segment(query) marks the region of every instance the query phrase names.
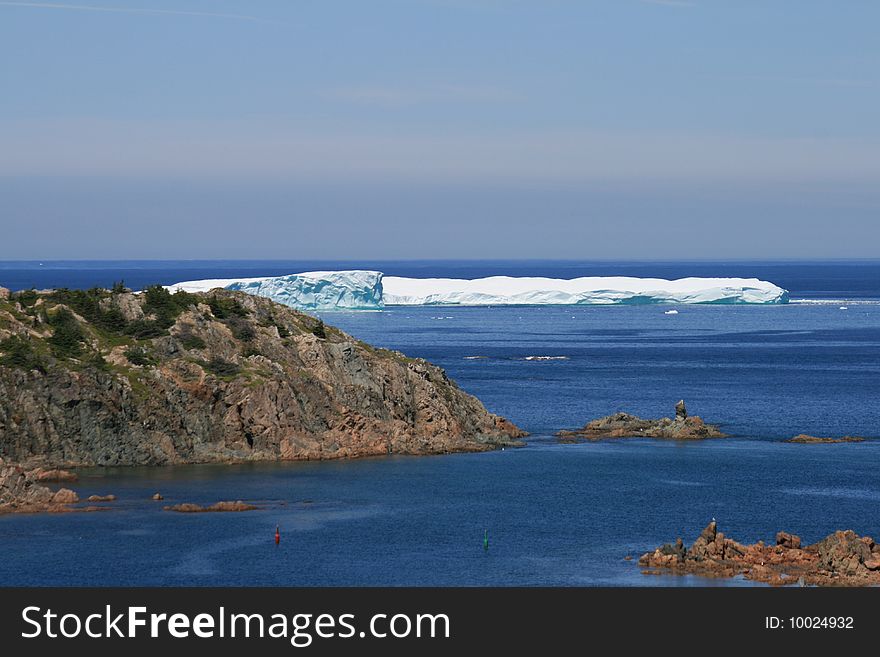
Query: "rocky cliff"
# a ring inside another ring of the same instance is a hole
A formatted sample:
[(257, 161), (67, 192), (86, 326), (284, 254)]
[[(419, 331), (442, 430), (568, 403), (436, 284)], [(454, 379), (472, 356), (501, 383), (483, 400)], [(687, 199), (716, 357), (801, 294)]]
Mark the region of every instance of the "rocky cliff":
[(504, 419), (489, 413), (478, 400), (462, 391), (440, 368), (396, 352), (375, 349), (314, 318), (270, 301), (238, 292), (217, 290), (202, 294), (170, 293), (157, 286), (135, 295), (118, 285), (114, 290), (0, 292), (0, 458), (33, 466), (135, 465), (254, 460), (325, 459), (390, 454), (420, 454), (486, 450), (515, 443), (524, 433)]

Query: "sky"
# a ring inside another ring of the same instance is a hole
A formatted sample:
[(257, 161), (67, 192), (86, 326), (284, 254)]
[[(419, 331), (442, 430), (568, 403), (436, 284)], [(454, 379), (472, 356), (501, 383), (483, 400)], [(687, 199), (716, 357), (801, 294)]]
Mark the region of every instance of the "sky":
[(880, 258), (880, 2), (865, 0), (91, 0), (49, 2), (0, 2), (0, 259), (252, 258), (293, 259), (559, 258), (570, 259)]

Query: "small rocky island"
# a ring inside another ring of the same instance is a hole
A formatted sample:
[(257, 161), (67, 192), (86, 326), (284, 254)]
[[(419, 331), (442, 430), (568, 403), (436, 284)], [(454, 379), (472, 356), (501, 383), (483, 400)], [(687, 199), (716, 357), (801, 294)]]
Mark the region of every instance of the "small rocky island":
[(827, 437), (818, 437), (805, 434), (800, 434), (784, 442), (802, 444), (823, 444), (846, 443), (864, 442), (864, 438), (856, 436), (844, 436), (839, 438)]
[(351, 458), (389, 454), (427, 454), (488, 450), (516, 444), (525, 433), (510, 422), (488, 412), (479, 400), (461, 390), (440, 367), (399, 353), (372, 347), (313, 317), (264, 298), (220, 289), (204, 293), (171, 292), (157, 285), (135, 294), (120, 284), (111, 289), (27, 291), (12, 293), (0, 287), (0, 459), (4, 459), (0, 492), (5, 509), (15, 504), (28, 509), (53, 508), (66, 502), (39, 480), (57, 476), (61, 467)]
[(579, 430), (563, 430), (556, 434), (561, 441), (572, 442), (587, 440), (592, 441), (617, 438), (635, 438), (644, 437), (674, 440), (696, 440), (726, 436), (717, 426), (705, 423), (700, 417), (688, 415), (685, 403), (682, 399), (675, 406), (675, 418), (644, 419), (627, 413), (621, 412), (592, 421)]
[(762, 542), (750, 545), (743, 545), (727, 537), (717, 529), (716, 521), (711, 521), (689, 549), (685, 547), (681, 538), (672, 544), (666, 544), (642, 556), (638, 561), (647, 574), (675, 573), (727, 578), (741, 575), (747, 579), (778, 585), (797, 584), (828, 586), (880, 586), (880, 546), (869, 537), (860, 537), (851, 530), (838, 531), (813, 545), (803, 546), (798, 536), (785, 532), (778, 532), (774, 545), (766, 545)]

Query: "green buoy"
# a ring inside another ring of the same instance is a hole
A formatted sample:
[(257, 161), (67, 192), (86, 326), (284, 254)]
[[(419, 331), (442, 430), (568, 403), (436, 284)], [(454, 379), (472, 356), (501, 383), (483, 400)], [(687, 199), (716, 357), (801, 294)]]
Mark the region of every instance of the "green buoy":
[(488, 551), (489, 547), (488, 530), (484, 530), (484, 536), (483, 543), (484, 551)]

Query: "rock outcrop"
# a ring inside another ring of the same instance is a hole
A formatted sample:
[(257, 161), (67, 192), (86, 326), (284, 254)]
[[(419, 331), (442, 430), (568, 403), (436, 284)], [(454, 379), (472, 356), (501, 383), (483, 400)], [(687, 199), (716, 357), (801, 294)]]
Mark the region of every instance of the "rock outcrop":
[(17, 465), (5, 462), (0, 458), (0, 513), (29, 513), (50, 511), (55, 512), (67, 510), (67, 505), (78, 502), (79, 499), (75, 492), (63, 488), (55, 492), (33, 480), (24, 469)]
[(0, 458), (47, 468), (105, 465), (156, 465), (184, 463), (347, 458), (388, 454), (425, 454), (487, 450), (518, 443), (525, 434), (509, 421), (488, 412), (478, 400), (462, 391), (438, 366), (391, 351), (376, 349), (308, 315), (246, 293), (217, 290), (202, 294), (170, 293), (157, 287), (136, 295), (123, 290), (55, 291), (14, 293), (0, 303)]
[(811, 444), (849, 443), (847, 442), (864, 442), (864, 438), (856, 436), (844, 436), (839, 438), (823, 437), (817, 437), (805, 434), (800, 434), (784, 442), (792, 443)]
[(800, 537), (786, 532), (778, 532), (774, 545), (765, 545), (762, 541), (752, 545), (743, 545), (725, 536), (712, 521), (702, 532), (690, 548), (685, 548), (681, 538), (643, 555), (638, 562), (650, 574), (669, 572), (715, 577), (732, 577), (741, 575), (747, 579), (778, 585), (799, 583), (823, 586), (861, 586), (880, 585), (880, 547), (869, 537), (860, 537), (851, 530), (838, 531), (813, 545), (802, 547)]
[(76, 473), (61, 469), (49, 469), (38, 467), (27, 472), (27, 476), (32, 480), (39, 483), (50, 482), (74, 482), (78, 481), (78, 476)]
[(697, 440), (709, 438), (726, 437), (717, 426), (705, 423), (699, 416), (688, 416), (684, 401), (679, 401), (675, 407), (675, 418), (645, 419), (627, 413), (621, 412), (592, 421), (579, 430), (562, 430), (556, 434), (562, 441), (597, 440), (614, 438), (645, 437), (675, 440)]

